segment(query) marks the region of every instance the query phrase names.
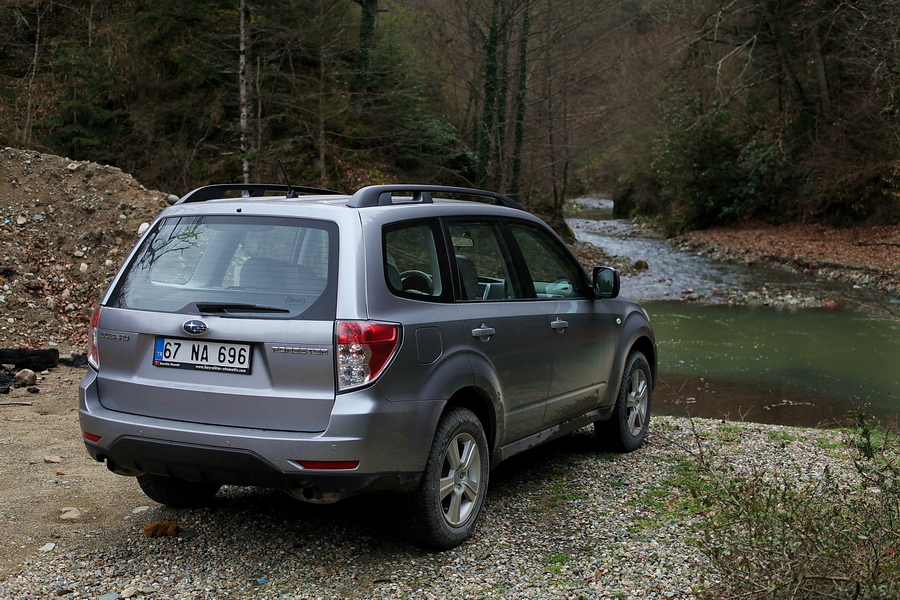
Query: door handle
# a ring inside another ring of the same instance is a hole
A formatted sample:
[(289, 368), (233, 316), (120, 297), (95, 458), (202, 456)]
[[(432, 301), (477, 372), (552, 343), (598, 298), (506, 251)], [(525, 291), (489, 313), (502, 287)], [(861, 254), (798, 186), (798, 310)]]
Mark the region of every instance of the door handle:
[(550, 324), (551, 328), (555, 329), (558, 333), (562, 333), (568, 326), (568, 322), (557, 318)]
[(472, 330), (472, 336), (480, 339), (481, 341), (486, 342), (495, 334), (495, 329), (491, 327), (487, 327), (484, 323), (481, 326)]

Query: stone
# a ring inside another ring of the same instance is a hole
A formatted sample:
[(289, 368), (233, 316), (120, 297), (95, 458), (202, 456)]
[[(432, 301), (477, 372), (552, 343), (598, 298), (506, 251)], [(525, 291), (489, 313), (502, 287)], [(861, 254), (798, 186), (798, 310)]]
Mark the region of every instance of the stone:
[(82, 515), (82, 509), (75, 507), (65, 507), (60, 510), (60, 518), (64, 520), (74, 520), (80, 518)]
[(15, 383), (16, 387), (26, 387), (35, 385), (37, 378), (36, 373), (29, 369), (23, 369), (15, 374)]

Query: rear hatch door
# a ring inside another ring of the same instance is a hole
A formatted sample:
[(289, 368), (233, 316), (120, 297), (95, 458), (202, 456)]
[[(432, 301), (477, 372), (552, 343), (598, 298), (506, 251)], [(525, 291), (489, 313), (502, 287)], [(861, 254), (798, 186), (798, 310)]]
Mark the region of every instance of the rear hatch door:
[(334, 322), (337, 293), (338, 225), (329, 221), (283, 217), (208, 215), (162, 218), (144, 238), (100, 309), (96, 335), (100, 364), (98, 381), (101, 404), (110, 409), (143, 416), (206, 424), (290, 431), (318, 432), (326, 428), (335, 397)]

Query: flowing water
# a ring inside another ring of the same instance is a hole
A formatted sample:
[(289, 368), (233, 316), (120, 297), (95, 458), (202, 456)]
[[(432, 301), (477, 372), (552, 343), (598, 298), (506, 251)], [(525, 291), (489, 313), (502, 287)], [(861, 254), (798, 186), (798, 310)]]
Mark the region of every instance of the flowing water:
[[(851, 286), (786, 271), (718, 262), (678, 250), (666, 241), (637, 234), (628, 222), (612, 219), (610, 200), (580, 199), (570, 221), (578, 239), (602, 248), (607, 254), (646, 261), (650, 267), (622, 280), (622, 295), (640, 301), (652, 318), (659, 349), (659, 381), (654, 400), (656, 413), (808, 426), (846, 424), (849, 413), (866, 404), (870, 412), (883, 420), (896, 419), (900, 411), (900, 323), (887, 312), (868, 307), (881, 304), (900, 314), (896, 299), (856, 289)], [(728, 298), (771, 297), (770, 305), (729, 304)]]

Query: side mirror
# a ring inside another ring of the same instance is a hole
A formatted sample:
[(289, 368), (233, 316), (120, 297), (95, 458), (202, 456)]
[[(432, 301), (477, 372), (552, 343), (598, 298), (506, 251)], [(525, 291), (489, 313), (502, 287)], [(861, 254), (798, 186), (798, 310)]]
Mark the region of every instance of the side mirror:
[(609, 267), (599, 266), (601, 267), (594, 267), (592, 274), (592, 280), (594, 291), (598, 298), (614, 298), (618, 296), (620, 289), (620, 276), (616, 269)]

